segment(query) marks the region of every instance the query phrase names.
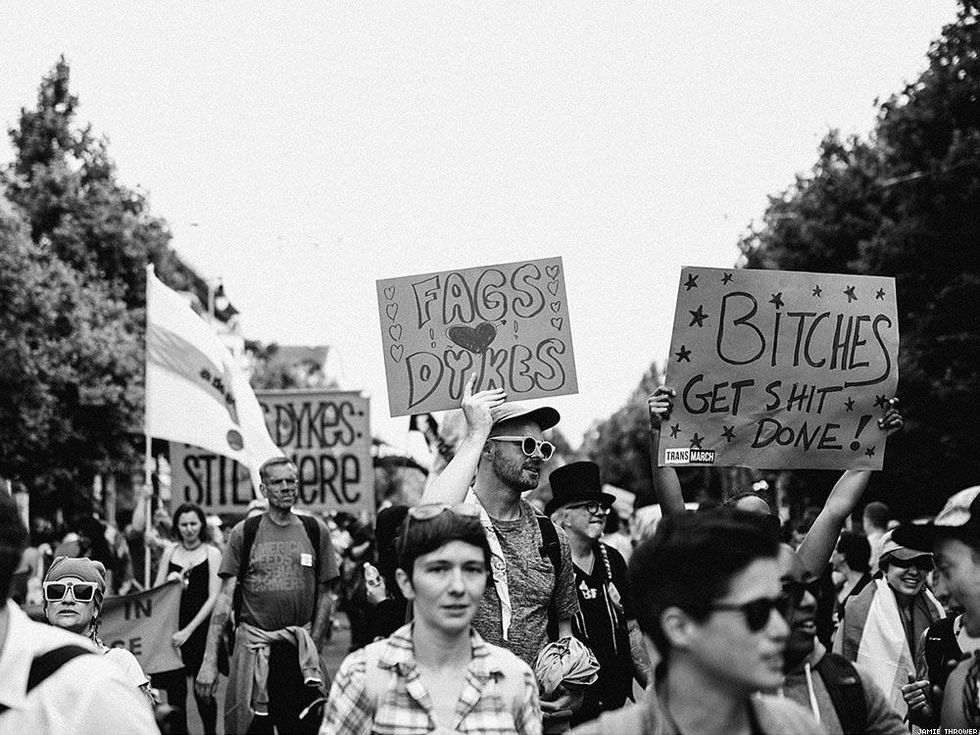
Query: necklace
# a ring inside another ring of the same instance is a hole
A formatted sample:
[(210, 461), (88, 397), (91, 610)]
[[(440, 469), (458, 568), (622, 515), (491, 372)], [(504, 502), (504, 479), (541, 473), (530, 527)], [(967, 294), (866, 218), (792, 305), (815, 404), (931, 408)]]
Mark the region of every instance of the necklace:
[(193, 551), (202, 546), (203, 543), (199, 538), (196, 543), (192, 546), (188, 546), (185, 541), (181, 541), (181, 544), (186, 551)]

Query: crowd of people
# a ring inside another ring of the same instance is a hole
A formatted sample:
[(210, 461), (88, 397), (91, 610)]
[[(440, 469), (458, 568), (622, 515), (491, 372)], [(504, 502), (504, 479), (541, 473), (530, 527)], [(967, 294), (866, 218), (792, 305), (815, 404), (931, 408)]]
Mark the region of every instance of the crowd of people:
[[(155, 584), (181, 582), (180, 610), (171, 642), (180, 652), (184, 667), (146, 677), (130, 652), (104, 646), (98, 634), (102, 603), (114, 590), (111, 552), (79, 535), (79, 548), (24, 555), (28, 534), (11, 499), (0, 499), (0, 732), (187, 732), (190, 693), (206, 733), (217, 732), (219, 674), (227, 675), (222, 715), (225, 733), (403, 734), (434, 732), (505, 734), (855, 733), (966, 732), (980, 725), (980, 552), (980, 486), (961, 491), (930, 524), (895, 524), (880, 501), (863, 505), (863, 523), (846, 526), (861, 506), (871, 471), (844, 471), (824, 505), (792, 532), (781, 524), (771, 496), (747, 489), (717, 507), (688, 510), (675, 469), (652, 465), (662, 520), (639, 540), (624, 534), (595, 462), (574, 461), (550, 472), (551, 500), (541, 509), (524, 498), (543, 480), (555, 447), (545, 436), (561, 419), (556, 409), (508, 402), (502, 389), (474, 392), (473, 377), (464, 388), (462, 411), (466, 427), (447, 466), (427, 483), (420, 505), (384, 507), (372, 527), (346, 515), (325, 519), (296, 512), (298, 470), (285, 456), (269, 460), (260, 468), (262, 504), (219, 541), (202, 509), (187, 503), (142, 531), (153, 538)], [(651, 457), (673, 406), (674, 391), (665, 385), (649, 397)], [(350, 652), (335, 673), (326, 666), (338, 609), (350, 621)], [(878, 418), (880, 431), (900, 431), (903, 421), (893, 399)], [(29, 620), (19, 605), (37, 596), (47, 624)]]

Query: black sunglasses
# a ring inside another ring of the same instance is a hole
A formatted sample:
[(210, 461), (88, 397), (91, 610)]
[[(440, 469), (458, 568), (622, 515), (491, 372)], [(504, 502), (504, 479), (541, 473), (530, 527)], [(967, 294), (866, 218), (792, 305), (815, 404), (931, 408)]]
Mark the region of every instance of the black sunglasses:
[(927, 556), (921, 556), (910, 559), (900, 559), (893, 556), (887, 560), (887, 564), (904, 569), (915, 567), (925, 572), (934, 570), (934, 562), (932, 558)]
[(717, 603), (711, 606), (711, 611), (734, 611), (741, 612), (744, 616), (747, 627), (752, 632), (757, 632), (763, 629), (769, 621), (772, 610), (776, 610), (784, 619), (788, 616), (790, 608), (790, 602), (785, 595), (773, 598), (765, 597), (739, 604), (725, 603)]
[(815, 599), (819, 601), (822, 595), (823, 581), (820, 577), (809, 579), (805, 581), (791, 580), (784, 580), (782, 583), (782, 595), (789, 598), (792, 607), (799, 605), (806, 593), (810, 593)]

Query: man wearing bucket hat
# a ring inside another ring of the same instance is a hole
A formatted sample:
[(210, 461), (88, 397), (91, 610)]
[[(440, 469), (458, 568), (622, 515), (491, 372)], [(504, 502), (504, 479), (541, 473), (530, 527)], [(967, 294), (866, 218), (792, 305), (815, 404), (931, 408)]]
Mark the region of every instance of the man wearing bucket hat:
[(922, 633), (935, 621), (945, 617), (945, 611), (926, 586), (928, 573), (934, 569), (932, 553), (903, 546), (894, 539), (892, 530), (883, 536), (880, 563), (883, 578), (875, 580), (846, 604), (842, 621), (834, 642), (834, 651), (863, 667), (885, 694), (893, 708), (904, 718), (909, 708), (901, 690), (916, 673), (913, 656)]
[[(914, 549), (934, 551), (937, 568), (937, 586), (941, 584), (949, 595), (951, 605), (963, 610), (959, 619), (963, 635), (974, 638), (980, 637), (980, 485), (958, 492), (951, 497), (932, 523), (900, 526), (893, 532), (895, 541)], [(980, 692), (977, 685), (980, 680), (980, 658), (974, 653), (957, 665), (946, 681), (939, 714), (939, 724), (947, 731), (977, 727), (980, 723)], [(918, 681), (908, 685), (907, 690), (917, 689), (921, 691), (920, 699), (925, 700), (929, 695), (927, 682)], [(909, 703), (912, 708), (925, 702)], [(907, 697), (915, 696), (909, 690)], [(928, 702), (933, 706), (940, 702)]]
[(649, 660), (636, 620), (633, 599), (626, 562), (618, 551), (600, 540), (609, 510), (616, 497), (601, 490), (599, 466), (587, 460), (568, 464), (553, 471), (549, 477), (553, 498), (545, 507), (545, 512), (567, 535), (571, 549), (580, 612), (573, 620), (573, 634), (592, 650), (600, 665), (598, 682), (587, 691), (583, 705), (572, 719), (572, 726), (598, 717), (601, 712), (619, 709), (631, 696), (634, 676), (644, 689), (648, 681)]
[[(463, 502), (478, 504), (491, 551), (492, 584), (488, 584), (472, 625), (487, 642), (509, 649), (533, 668), (537, 653), (551, 640), (572, 636), (572, 618), (579, 612), (569, 545), (565, 535), (521, 497), (538, 486), (543, 464), (554, 454), (554, 445), (543, 439), (543, 432), (555, 426), (561, 418), (555, 408), (505, 402), (506, 396), (501, 388), (474, 392), (476, 376), (472, 374), (464, 388), (462, 406), (467, 428), (452, 460), (426, 490), (423, 502), (457, 504)], [(557, 699), (541, 702), (546, 733), (567, 726), (572, 711), (578, 709), (582, 697), (562, 692)]]

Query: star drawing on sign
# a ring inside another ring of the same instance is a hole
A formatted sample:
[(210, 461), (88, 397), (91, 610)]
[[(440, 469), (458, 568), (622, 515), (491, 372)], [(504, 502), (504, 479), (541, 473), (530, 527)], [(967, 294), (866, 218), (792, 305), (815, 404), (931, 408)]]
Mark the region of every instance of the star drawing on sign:
[(822, 290), (820, 286), (819, 285), (815, 285), (812, 291), (812, 295), (815, 297), (820, 298), (822, 297)]
[(729, 443), (735, 439), (734, 426), (723, 426), (723, 436)]
[(885, 291), (883, 288), (879, 288), (875, 295), (876, 300), (883, 300), (885, 295)]
[(855, 293), (855, 287), (852, 285), (847, 288), (842, 292), (848, 297), (848, 303), (858, 300), (858, 298)]
[(723, 285), (731, 283), (733, 279), (733, 275), (730, 273), (726, 272), (723, 277), (722, 279), (722, 283)]
[(782, 292), (780, 292), (771, 295), (772, 297), (768, 303), (773, 303), (777, 310), (785, 305), (782, 300)]
[(690, 362), (691, 351), (687, 349), (685, 345), (682, 345), (679, 351), (675, 354), (677, 357), (677, 362), (681, 362), (683, 361)]
[(848, 411), (849, 412), (853, 410), (854, 404), (854, 399), (849, 397), (845, 403), (846, 411)]
[(687, 291), (698, 287), (697, 282), (698, 275), (689, 274), (688, 279), (684, 285)]
[(694, 326), (703, 327), (703, 321), (709, 316), (703, 312), (703, 305), (699, 305), (698, 309), (695, 311), (692, 310), (688, 312), (692, 315), (692, 320), (688, 326)]
[(670, 426), (671, 438), (676, 438), (681, 431), (682, 431), (679, 425), (679, 423), (675, 423), (671, 428)]
[(874, 405), (876, 408), (880, 407), (885, 408), (887, 404), (886, 396), (882, 395), (876, 395)]
[(870, 458), (874, 456), (875, 454), (875, 448), (876, 447), (872, 446), (868, 448), (865, 451), (866, 456)]
[(703, 439), (698, 433), (695, 433), (691, 440), (691, 447), (689, 448), (696, 449), (702, 449), (702, 445)]

